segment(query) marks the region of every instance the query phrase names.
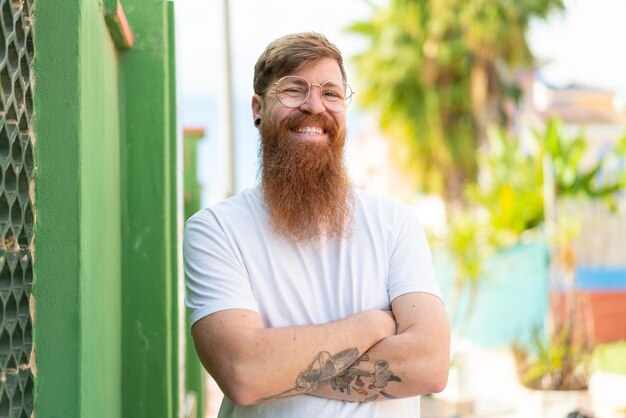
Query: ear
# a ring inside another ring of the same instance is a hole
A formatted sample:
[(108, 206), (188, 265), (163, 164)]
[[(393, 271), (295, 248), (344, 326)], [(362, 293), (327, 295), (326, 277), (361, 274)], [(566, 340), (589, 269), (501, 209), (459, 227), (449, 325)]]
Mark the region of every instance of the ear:
[(263, 98), (256, 94), (252, 97), (251, 105), (253, 121), (258, 118), (262, 118), (263, 104)]

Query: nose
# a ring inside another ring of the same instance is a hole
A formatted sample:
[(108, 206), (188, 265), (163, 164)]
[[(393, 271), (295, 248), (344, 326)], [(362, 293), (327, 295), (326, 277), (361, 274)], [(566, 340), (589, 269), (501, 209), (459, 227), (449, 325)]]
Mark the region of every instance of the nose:
[(309, 95), (307, 99), (299, 108), (303, 111), (315, 115), (326, 111), (326, 107), (322, 99), (321, 94), (321, 86), (312, 84), (310, 88), (311, 89)]

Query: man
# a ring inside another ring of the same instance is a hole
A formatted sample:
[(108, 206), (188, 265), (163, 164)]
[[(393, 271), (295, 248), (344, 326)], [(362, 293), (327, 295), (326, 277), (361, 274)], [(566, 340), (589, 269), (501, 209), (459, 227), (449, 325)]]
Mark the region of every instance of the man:
[(439, 294), (424, 233), (413, 211), (401, 202), (352, 189), (343, 164), (346, 108), (353, 93), (347, 84), (341, 53), (323, 36), (312, 32), (281, 37), (266, 48), (255, 66), (252, 115), (261, 137), (261, 184), (193, 216), (186, 225), (184, 248), (188, 292), (186, 302), (191, 309), (192, 333), (200, 360), (225, 394), (219, 417), (419, 417), (419, 395), (443, 390), (447, 380), (449, 356), (449, 332), (447, 316)]

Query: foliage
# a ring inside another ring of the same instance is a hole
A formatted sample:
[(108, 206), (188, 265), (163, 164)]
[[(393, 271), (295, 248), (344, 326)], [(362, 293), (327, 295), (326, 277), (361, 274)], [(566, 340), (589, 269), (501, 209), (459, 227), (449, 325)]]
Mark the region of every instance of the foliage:
[(443, 194), (451, 201), (460, 198), (464, 181), (475, 178), (477, 170), (475, 151), (490, 123), (501, 124), (505, 117), (504, 104), (505, 98), (517, 99), (519, 92), (510, 81), (510, 68), (533, 63), (525, 38), (525, 32), (532, 18), (543, 18), (552, 10), (562, 8), (562, 0), (390, 0), (388, 6), (377, 9), (372, 20), (355, 24), (349, 29), (369, 40), (369, 48), (355, 58), (359, 98), (362, 105), (378, 112), (381, 127), (395, 143), (395, 150), (407, 169), (414, 175), (419, 185), (428, 191)]
[[(534, 144), (521, 144), (519, 139), (497, 130), (488, 133), (488, 125), (504, 126), (507, 118), (506, 105), (518, 99), (520, 93), (512, 81), (512, 70), (533, 63), (525, 38), (525, 32), (531, 19), (546, 17), (551, 11), (562, 9), (562, 0), (389, 0), (388, 6), (378, 8), (370, 21), (356, 23), (349, 29), (368, 40), (368, 48), (355, 58), (360, 105), (376, 112), (381, 128), (393, 142), (393, 151), (421, 188), (444, 196), (448, 202), (459, 203), (465, 195), (464, 209), (472, 212), (464, 216), (453, 213), (446, 245), (457, 262), (455, 291), (468, 287), (474, 296), (480, 285), (484, 259), (493, 245), (506, 246), (513, 244), (525, 234), (547, 223), (546, 208), (551, 209), (544, 191), (553, 190), (556, 197), (578, 196), (584, 199), (603, 199), (610, 203), (626, 186), (626, 170), (610, 172), (611, 161), (622, 161), (626, 150), (626, 136), (614, 152), (605, 153), (598, 161), (587, 164), (587, 142), (582, 133), (572, 140), (566, 136), (558, 119), (550, 120), (544, 132), (535, 132)], [(517, 346), (520, 367), (528, 385), (563, 389), (586, 385), (586, 354), (572, 341), (571, 322), (568, 318), (546, 341), (537, 337), (531, 354)], [(572, 267), (574, 259), (569, 246), (557, 242), (556, 261)], [(552, 176), (544, 177), (546, 165), (554, 176), (552, 185)], [(489, 213), (487, 220), (475, 214)], [(482, 170), (478, 179), (478, 164)]]
[(538, 226), (544, 219), (543, 211), (544, 207), (542, 188), (543, 178), (541, 159), (523, 150), (519, 139), (506, 135), (502, 129), (493, 128), (489, 133), (487, 146), (479, 151), (478, 158), (481, 166), (482, 180), (480, 185), (473, 183), (466, 185), (465, 194), (470, 202), (489, 209), (491, 227), (498, 232), (493, 235), (497, 246), (513, 245), (523, 233)]
[[(481, 164), (481, 182), (468, 184), (465, 189), (465, 195), (472, 204), (487, 208), (490, 214), (490, 221), (496, 246), (505, 246), (513, 244), (524, 234), (538, 226), (544, 225), (546, 221), (544, 194), (545, 182), (543, 161), (548, 157), (554, 172), (554, 192), (557, 198), (574, 197), (584, 200), (602, 199), (614, 207), (615, 197), (626, 189), (626, 171), (618, 168), (626, 149), (626, 135), (615, 146), (593, 161), (587, 162), (589, 155), (589, 141), (581, 131), (573, 140), (565, 135), (560, 121), (554, 118), (548, 121), (545, 132), (535, 132), (531, 142), (524, 147), (520, 139), (515, 137), (506, 135), (503, 130), (495, 128), (490, 131), (487, 146), (480, 149), (477, 158)], [(556, 225), (548, 225), (552, 229)]]
[(459, 213), (453, 214), (449, 222), (450, 226), (447, 239), (447, 247), (458, 266), (455, 281), (455, 286), (460, 287), (466, 285), (472, 287), (476, 286), (483, 269), (484, 259), (484, 255), (488, 250), (485, 222), (480, 220), (480, 217), (475, 214), (464, 211)]
[[(598, 177), (606, 173), (607, 158), (602, 158), (581, 169), (583, 156), (588, 155), (587, 140), (581, 135), (571, 140), (564, 134), (559, 122), (555, 119), (549, 122), (544, 133), (536, 133), (529, 143), (523, 144), (518, 138), (508, 135), (501, 129), (494, 128), (490, 131), (488, 143), (478, 153), (481, 166), (480, 184), (467, 185), (465, 191), (469, 204), (451, 213), (447, 235), (442, 243), (455, 262), (455, 283), (450, 306), (455, 307), (462, 291), (470, 291), (469, 307), (455, 327), (458, 336), (463, 334), (465, 325), (474, 308), (475, 297), (485, 276), (483, 271), (485, 258), (495, 250), (517, 244), (521, 237), (536, 229), (542, 233), (547, 232), (548, 243), (552, 249), (554, 272), (559, 272), (559, 288), (568, 289), (572, 287), (575, 262), (573, 248), (574, 240), (580, 230), (580, 223), (561, 214), (557, 222), (546, 224), (544, 197), (544, 158), (548, 157), (555, 167), (554, 182), (558, 197), (573, 196), (583, 199), (611, 198), (625, 188), (619, 176), (607, 176), (600, 182)], [(557, 330), (572, 326), (573, 303), (567, 303), (564, 318), (555, 323)], [(452, 318), (456, 320), (458, 312), (453, 312)]]
[[(487, 255), (492, 251), (489, 245), (489, 239), (488, 235), (490, 230), (487, 226), (483, 214), (459, 210), (451, 215), (448, 222), (449, 226), (444, 244), (455, 265), (454, 283), (453, 292), (449, 305), (453, 310), (450, 317), (454, 321), (458, 319), (456, 324), (457, 338), (461, 338), (465, 330), (467, 323), (475, 308), (476, 295), (480, 286), (484, 268), (484, 262)], [(461, 318), (457, 318), (459, 313), (456, 309), (460, 306), (459, 302), (462, 292), (466, 289), (470, 292), (469, 305)]]
[(583, 347), (571, 343), (571, 334), (569, 328), (563, 328), (549, 339), (543, 338), (538, 331), (534, 331), (531, 351), (517, 344), (513, 348), (519, 375), (524, 386), (532, 389), (551, 390), (575, 390), (586, 389), (589, 371), (589, 354)]
[(622, 160), (626, 149), (626, 135), (619, 141), (614, 148), (595, 159), (592, 163), (586, 163), (585, 159), (588, 155), (589, 141), (581, 131), (574, 139), (569, 139), (564, 135), (561, 122), (555, 118), (551, 118), (548, 123), (544, 134), (534, 134), (540, 139), (541, 147), (541, 158), (547, 154), (552, 161), (555, 178), (556, 194), (563, 197), (570, 196), (582, 196), (592, 199), (603, 198), (609, 202), (613, 202), (612, 198), (626, 187), (626, 176), (621, 169), (621, 175), (613, 175), (604, 172), (610, 162), (616, 158)]
[[(560, 121), (551, 118), (543, 134), (535, 133), (535, 164), (524, 155), (516, 139), (507, 140), (502, 134), (495, 136), (486, 158), (486, 169), (489, 176), (501, 175), (504, 180), (489, 183), (487, 187), (471, 189), (469, 194), (483, 204), (491, 204), (493, 217), (492, 222), (494, 227), (515, 232), (527, 225), (546, 223), (552, 258), (553, 273), (559, 282), (557, 288), (566, 290), (565, 299), (558, 297), (554, 312), (552, 335), (547, 341), (536, 336), (531, 350), (532, 354), (518, 345), (514, 347), (521, 381), (525, 386), (536, 389), (569, 390), (582, 389), (586, 387), (589, 368), (589, 353), (574, 334), (581, 326), (575, 321), (576, 313), (575, 264), (574, 241), (582, 226), (578, 220), (562, 213), (551, 223), (545, 218), (546, 202), (537, 206), (533, 212), (519, 212), (501, 204), (501, 197), (509, 187), (518, 187), (515, 204), (527, 201), (535, 188), (538, 201), (550, 177), (545, 176), (545, 168), (553, 170), (553, 192), (558, 199), (574, 197), (580, 201), (602, 199), (612, 205), (616, 196), (623, 192), (626, 187), (625, 176), (618, 166), (624, 162), (625, 136), (616, 146), (599, 157), (589, 161), (588, 139), (582, 133), (571, 139), (565, 136)], [(522, 173), (537, 184), (520, 183), (515, 174)], [(510, 165), (504, 172), (498, 163)], [(519, 216), (523, 220), (509, 221)], [(502, 216), (502, 212), (511, 216)]]

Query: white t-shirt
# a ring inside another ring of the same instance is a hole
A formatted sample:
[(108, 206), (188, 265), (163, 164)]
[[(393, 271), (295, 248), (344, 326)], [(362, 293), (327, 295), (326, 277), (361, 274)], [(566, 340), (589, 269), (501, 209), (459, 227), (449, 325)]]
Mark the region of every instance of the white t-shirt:
[[(209, 314), (226, 309), (246, 309), (258, 312), (265, 327), (278, 327), (317, 324), (337, 320), (367, 309), (389, 309), (394, 298), (406, 293), (418, 291), (440, 296), (425, 235), (414, 209), (400, 201), (354, 189), (354, 221), (350, 238), (305, 245), (297, 245), (271, 231), (260, 186), (245, 191), (212, 207), (199, 211), (185, 224), (184, 251), (187, 289), (186, 304), (191, 310), (191, 324)], [(352, 417), (379, 417), (410, 418), (419, 417), (419, 397), (368, 403), (352, 403), (302, 395), (247, 407), (237, 406), (225, 397), (220, 412), (219, 418), (260, 417), (276, 418), (311, 417), (347, 418)]]

